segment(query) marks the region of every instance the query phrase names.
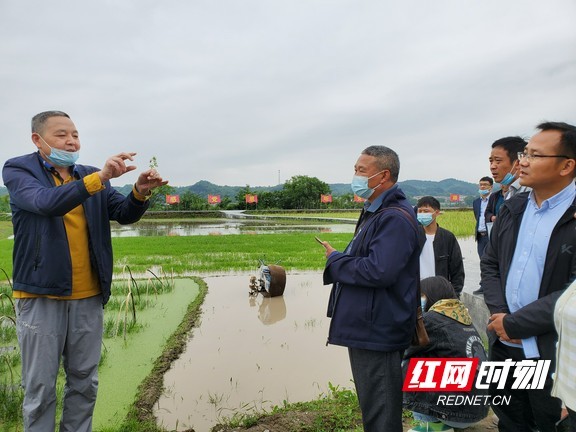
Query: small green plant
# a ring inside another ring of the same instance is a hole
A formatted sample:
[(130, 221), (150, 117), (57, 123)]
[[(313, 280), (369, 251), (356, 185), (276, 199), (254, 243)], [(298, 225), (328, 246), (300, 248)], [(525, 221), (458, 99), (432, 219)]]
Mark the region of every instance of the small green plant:
[(18, 383), (19, 379), (17, 368), (20, 363), (20, 353), (17, 345), (15, 305), (11, 295), (12, 287), (12, 283), (7, 273), (4, 269), (0, 269), (4, 275), (8, 283), (9, 288), (0, 287), (1, 290), (0, 295), (0, 420), (0, 425), (16, 424), (20, 423), (21, 417), (21, 408), (23, 400), (23, 392)]
[(169, 276), (160, 268), (161, 277), (149, 268), (147, 271), (151, 276), (144, 282), (138, 282), (129, 266), (125, 265), (123, 269), (125, 275), (124, 282), (116, 282), (113, 286), (113, 293), (106, 307), (107, 311), (115, 311), (117, 315), (113, 316), (108, 315), (104, 321), (104, 337), (113, 338), (121, 334), (126, 341), (127, 334), (138, 331), (143, 327), (137, 321), (138, 312), (154, 306), (154, 299), (159, 295), (173, 291), (175, 283), (173, 273)]

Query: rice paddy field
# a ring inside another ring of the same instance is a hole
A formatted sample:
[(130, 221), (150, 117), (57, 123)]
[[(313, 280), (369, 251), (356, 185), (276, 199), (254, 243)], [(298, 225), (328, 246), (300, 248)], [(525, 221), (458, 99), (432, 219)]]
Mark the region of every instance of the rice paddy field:
[[(315, 235), (331, 243), (335, 248), (343, 251), (353, 234), (322, 232), (306, 233), (274, 233), (210, 236), (113, 238), (115, 274), (118, 278), (114, 286), (115, 295), (105, 313), (105, 336), (100, 389), (97, 411), (100, 420), (102, 412), (112, 412), (112, 419), (98, 421), (95, 429), (106, 432), (158, 430), (153, 420), (141, 415), (154, 404), (162, 382), (162, 375), (185, 343), (187, 333), (195, 323), (196, 316), (206, 291), (199, 278), (189, 282), (191, 288), (183, 289), (181, 283), (173, 280), (185, 276), (201, 276), (207, 274), (223, 274), (257, 270), (260, 259), (269, 264), (280, 263), (287, 271), (323, 269), (325, 261), (323, 249), (314, 239)], [(10, 221), (0, 221), (0, 431), (22, 431), (20, 412), (22, 393), (18, 385), (20, 378), (20, 364), (14, 324), (14, 315), (10, 283), (12, 268), (12, 227)], [(446, 211), (438, 219), (440, 224), (458, 236), (472, 236), (475, 222), (471, 211)], [(323, 213), (321, 218), (356, 219), (359, 211), (341, 213)], [(124, 396), (119, 400), (114, 383), (127, 381), (122, 385)], [(318, 213), (299, 213), (298, 217), (319, 217)], [(293, 215), (275, 213), (274, 217), (282, 219)], [(130, 273), (135, 276), (136, 282), (131, 282)]]

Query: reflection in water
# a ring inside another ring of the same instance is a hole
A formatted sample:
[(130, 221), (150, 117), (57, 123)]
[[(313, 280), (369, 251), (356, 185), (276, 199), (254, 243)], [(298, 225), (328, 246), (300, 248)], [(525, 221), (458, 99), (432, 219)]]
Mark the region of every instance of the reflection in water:
[(214, 222), (192, 222), (158, 223), (142, 221), (132, 225), (111, 224), (112, 237), (166, 236), (220, 235), (256, 234), (261, 233), (317, 232), (352, 233), (354, 229), (354, 225), (345, 223), (337, 224), (304, 224), (300, 225), (282, 224), (275, 224), (269, 221), (261, 222), (250, 221), (233, 219), (234, 220), (224, 219), (222, 221)]
[(185, 351), (164, 378), (165, 393), (160, 399), (155, 412), (159, 423), (172, 431), (178, 423), (178, 431), (191, 427), (200, 432), (206, 432), (222, 417), (231, 416), (236, 412), (248, 412), (265, 409), (288, 402), (315, 400), (321, 393), (328, 393), (328, 383), (349, 388), (353, 387), (346, 348), (326, 345), (329, 320), (325, 317), (329, 286), (323, 286), (321, 273), (298, 275), (288, 274), (284, 296), (266, 299), (259, 295), (251, 304), (248, 294), (248, 275), (206, 278), (209, 290), (202, 308), (202, 325), (195, 330)]
[(258, 317), (261, 322), (266, 325), (270, 325), (282, 320), (286, 317), (286, 305), (283, 296), (275, 297), (265, 297), (261, 296), (258, 298), (250, 296), (249, 303), (251, 307), (258, 305)]

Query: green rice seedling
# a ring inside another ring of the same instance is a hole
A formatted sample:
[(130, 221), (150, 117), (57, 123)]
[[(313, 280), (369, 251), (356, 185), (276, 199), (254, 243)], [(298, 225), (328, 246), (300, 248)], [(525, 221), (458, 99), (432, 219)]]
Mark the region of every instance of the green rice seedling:
[[(0, 316), (0, 345), (2, 345), (10, 342), (16, 340), (17, 337), (16, 332), (16, 323), (14, 318), (5, 316)], [(12, 325), (3, 324), (4, 321), (11, 323)]]
[(472, 210), (464, 210), (460, 211), (456, 210), (451, 210), (447, 211), (443, 211), (436, 221), (444, 228), (452, 232), (457, 237), (468, 237), (474, 235), (475, 226), (476, 222)]
[(19, 352), (16, 348), (9, 350), (4, 346), (0, 360), (0, 377), (2, 377), (0, 384), (0, 426), (10, 424), (17, 424), (21, 422), (21, 410), (23, 399), (23, 392), (17, 381), (18, 379), (14, 369), (20, 364), (20, 356)]
[(103, 330), (103, 334), (105, 338), (110, 338), (115, 337), (114, 330), (115, 332), (116, 325), (116, 321), (115, 319), (111, 317), (107, 317), (104, 321)]
[[(127, 270), (129, 274), (129, 278), (131, 286), (135, 288), (138, 298), (139, 301), (140, 299), (140, 293), (137, 282), (133, 276), (129, 266), (127, 265), (124, 266), (124, 271), (126, 271)], [(132, 293), (132, 291), (130, 288), (129, 292)]]
[(10, 381), (13, 385), (14, 383), (14, 378), (13, 365), (11, 361), (10, 362), (9, 357), (8, 355), (4, 355), (0, 358), (2, 363), (2, 364), (7, 366), (6, 370), (9, 371), (10, 375)]
[[(136, 324), (136, 310), (133, 297), (131, 289), (126, 296), (121, 304), (119, 309), (113, 334), (115, 338), (118, 334), (120, 325), (122, 322), (123, 334), (125, 342), (128, 331), (128, 319), (130, 309), (132, 313), (132, 324)], [(122, 312), (124, 313), (122, 318)]]

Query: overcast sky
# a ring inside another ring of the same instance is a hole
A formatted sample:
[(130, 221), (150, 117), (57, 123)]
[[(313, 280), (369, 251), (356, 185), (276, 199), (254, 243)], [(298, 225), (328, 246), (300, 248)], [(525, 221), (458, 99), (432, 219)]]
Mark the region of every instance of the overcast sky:
[[(328, 183), (349, 183), (358, 154), (368, 145), (383, 144), (397, 151), (401, 161), (400, 180), (455, 178), (472, 182), (489, 173), (487, 161), (492, 141), (508, 135), (530, 136), (539, 122), (549, 120), (576, 123), (576, 0), (255, 0), (91, 1), (0, 0), (0, 160), (35, 151), (30, 138), (30, 117), (39, 112), (55, 108), (69, 113), (80, 132), (82, 147), (79, 163), (101, 166), (107, 157), (121, 151), (136, 151), (138, 169), (146, 169), (152, 156), (157, 158), (161, 174), (177, 187), (205, 180), (221, 185), (271, 186), (297, 175), (315, 176)], [(136, 173), (130, 173), (112, 183), (121, 185), (135, 181)]]

